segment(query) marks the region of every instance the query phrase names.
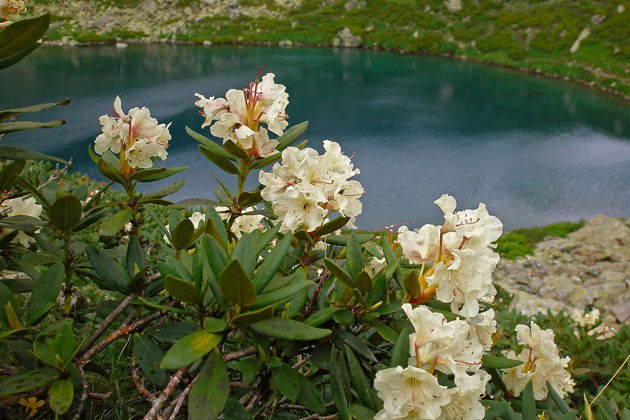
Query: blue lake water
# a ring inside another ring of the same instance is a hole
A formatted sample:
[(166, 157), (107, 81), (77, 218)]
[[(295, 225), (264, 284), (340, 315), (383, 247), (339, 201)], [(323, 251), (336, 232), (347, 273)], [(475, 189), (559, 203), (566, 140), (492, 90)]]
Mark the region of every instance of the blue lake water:
[(72, 159), (76, 169), (98, 178), (98, 173), (87, 156), (87, 148), (99, 131), (98, 117), (111, 109), (114, 95), (121, 95), (124, 110), (134, 106), (148, 106), (161, 123), (171, 121), (173, 137), (166, 166), (192, 166), (183, 175), (187, 185), (171, 198), (212, 197), (216, 184), (210, 174), (220, 172), (196, 150), (197, 143), (183, 132), (186, 125), (198, 131), (203, 120), (194, 104), (194, 92), (221, 97), (228, 88), (241, 88), (256, 75), (259, 66), (277, 75), (276, 81), (285, 84), (290, 95), (289, 116), (291, 125), (309, 119), (308, 144), (320, 150), (323, 139), (337, 140), (362, 171), (358, 178), (366, 189), (363, 214), (358, 218), (358, 228), (377, 229), (395, 223), (440, 223), (440, 211), (431, 202), (443, 193), (453, 194), (464, 209), (485, 201), (491, 213), (501, 218), (508, 229), (587, 218), (598, 213), (630, 218), (630, 105), (618, 99), (572, 84), (467, 62), (423, 56), (400, 56), (389, 53), (340, 49), (253, 47), (132, 45), (125, 50), (112, 47), (75, 48), (43, 47), (19, 64), (0, 73), (0, 109), (72, 97), (72, 104), (39, 114), (38, 120), (66, 119), (68, 123), (61, 128), (8, 135), (4, 142)]

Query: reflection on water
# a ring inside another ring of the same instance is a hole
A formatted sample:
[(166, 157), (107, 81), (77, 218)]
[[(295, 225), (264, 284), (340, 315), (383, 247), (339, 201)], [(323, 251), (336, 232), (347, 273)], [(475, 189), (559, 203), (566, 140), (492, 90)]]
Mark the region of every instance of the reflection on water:
[(66, 118), (69, 124), (59, 129), (11, 135), (6, 141), (74, 159), (77, 169), (96, 175), (84, 152), (99, 130), (98, 116), (110, 109), (114, 95), (120, 94), (125, 108), (146, 104), (161, 121), (173, 121), (173, 138), (168, 165), (192, 165), (185, 175), (187, 186), (175, 197), (210, 196), (214, 188), (209, 164), (196, 150), (196, 144), (183, 133), (185, 124), (198, 129), (202, 120), (193, 104), (193, 93), (220, 96), (229, 88), (242, 86), (255, 75), (260, 65), (277, 74), (277, 80), (287, 85), (290, 96), (289, 114), (293, 123), (310, 119), (308, 135), (313, 147), (320, 148), (321, 140), (329, 138), (340, 142), (345, 152), (353, 154), (367, 192), (358, 225), (362, 228), (377, 228), (396, 222), (439, 222), (439, 211), (430, 203), (445, 191), (457, 196), (462, 206), (474, 206), (481, 200), (511, 228), (584, 218), (600, 212), (615, 216), (630, 216), (630, 105), (579, 86), (465, 62), (418, 56), (398, 56), (386, 53), (339, 49), (285, 49), (261, 47), (133, 46), (121, 51), (111, 47), (72, 49), (45, 47), (23, 62), (0, 74), (0, 108), (73, 97), (71, 107), (47, 111), (46, 118)]

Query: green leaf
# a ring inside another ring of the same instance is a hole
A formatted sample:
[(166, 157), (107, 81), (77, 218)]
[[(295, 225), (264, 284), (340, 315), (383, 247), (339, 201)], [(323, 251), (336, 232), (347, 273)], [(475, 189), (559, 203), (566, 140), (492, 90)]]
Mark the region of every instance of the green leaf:
[(341, 309), (337, 307), (328, 306), (322, 309), (311, 314), (305, 321), (306, 324), (312, 326), (317, 327), (323, 324), (331, 319), (333, 315)]
[(228, 399), (228, 400), (225, 406), (224, 415), (224, 419), (237, 420), (253, 420), (253, 418), (245, 408), (235, 399)]
[(272, 367), (271, 369), (273, 381), (283, 395), (287, 397), (291, 401), (295, 402), (299, 396), (300, 386), (300, 378), (302, 375), (296, 370), (284, 364), (278, 367)]
[(235, 156), (231, 155), (229, 152), (212, 140), (198, 133), (186, 126), (184, 131), (194, 139), (200, 143), (215, 154), (226, 159), (236, 160)]
[(366, 407), (354, 404), (349, 407), (349, 411), (353, 418), (358, 420), (363, 419), (372, 419), (376, 416), (376, 412)]
[(245, 191), (239, 195), (237, 201), (239, 206), (245, 208), (249, 207), (254, 206), (262, 201), (262, 198), (260, 194), (260, 191), (256, 191), (252, 192)]
[[(347, 234), (340, 234), (338, 235), (330, 235), (325, 238), (325, 242), (332, 245), (346, 246), (351, 236)], [(353, 233), (358, 243), (362, 244), (369, 241), (374, 238), (374, 234), (359, 234)]]
[(0, 378), (0, 397), (16, 394), (33, 389), (48, 385), (59, 377), (55, 374), (34, 372), (32, 371), (22, 374), (17, 374)]
[(338, 265), (331, 259), (325, 258), (324, 261), (326, 268), (330, 271), (333, 276), (339, 280), (349, 288), (354, 288), (354, 285), (350, 276), (346, 271)]
[(180, 339), (168, 350), (160, 364), (160, 369), (178, 369), (189, 365), (205, 355), (212, 350), (221, 342), (222, 338), (220, 335), (214, 334), (204, 330), (199, 330)]
[(420, 296), (421, 291), (417, 273), (415, 270), (411, 270), (406, 275), (403, 280), (403, 284), (407, 294), (413, 298)]
[(356, 289), (362, 294), (369, 292), (372, 288), (372, 281), (371, 277), (369, 273), (365, 271), (361, 271), (356, 275), (352, 281), (352, 283), (356, 285)]
[(523, 420), (538, 420), (535, 401), (532, 380), (526, 386), (523, 392), (522, 399), (522, 410)]
[(0, 121), (16, 116), (22, 113), (29, 113), (38, 112), (58, 106), (67, 106), (70, 102), (70, 98), (66, 98), (58, 102), (47, 103), (32, 105), (24, 107), (0, 110)]
[(405, 327), (400, 333), (393, 349), (391, 353), (390, 367), (394, 367), (399, 366), (406, 368), (408, 364), (410, 346), (409, 345), (409, 330)]
[(281, 151), (288, 147), (296, 141), (298, 140), (301, 135), (305, 132), (308, 127), (309, 123), (307, 120), (298, 124), (294, 125), (286, 130), (284, 132), (281, 136), (277, 138), (278, 144), (276, 148), (279, 151)]
[(108, 257), (100, 253), (91, 247), (87, 247), (87, 252), (88, 258), (95, 272), (100, 280), (94, 279), (97, 284), (103, 289), (124, 292), (127, 288), (127, 280), (121, 269)]
[(70, 407), (72, 403), (74, 387), (71, 381), (67, 379), (57, 379), (48, 390), (49, 397), (48, 401), (52, 410), (58, 415), (64, 414)]
[(0, 159), (17, 160), (46, 160), (55, 161), (60, 163), (64, 165), (70, 166), (70, 163), (60, 158), (48, 155), (28, 149), (16, 147), (8, 146), (0, 146)]
[(50, 22), (50, 13), (35, 17), (21, 19), (5, 27), (0, 34), (0, 58), (4, 59), (15, 55), (25, 50), (30, 48), (40, 40), (47, 32)]
[(340, 229), (346, 225), (350, 219), (350, 217), (339, 216), (325, 224), (316, 229), (314, 233), (318, 236), (322, 236), (336, 231)]
[(253, 280), (257, 292), (262, 291), (276, 274), (284, 259), (289, 253), (291, 249), (291, 235), (286, 235), (283, 239), (278, 242), (268, 255), (266, 255), (262, 263), (256, 273)]
[(347, 252), (346, 256), (347, 266), (348, 271), (351, 277), (356, 277), (362, 270), (365, 262), (359, 242), (355, 234), (351, 233), (347, 245)]
[(179, 322), (170, 322), (162, 324), (158, 326), (150, 327), (145, 330), (147, 334), (151, 335), (160, 341), (168, 343), (174, 343), (181, 338), (196, 331), (196, 325), (189, 321), (183, 321)]
[(62, 263), (57, 263), (49, 268), (40, 275), (36, 282), (31, 295), (27, 312), (27, 324), (32, 325), (43, 317), (53, 305), (59, 295), (64, 278), (64, 267)]
[(375, 410), (377, 410), (376, 402), (372, 394), (372, 386), (364, 372), (359, 361), (350, 347), (346, 345), (345, 348), (345, 353), (351, 380), (355, 391), (361, 402), (365, 405)]
[[(340, 330), (336, 330), (335, 334), (343, 339), (345, 343), (349, 345), (355, 351), (365, 358), (375, 363), (378, 363), (378, 361), (373, 353), (367, 345), (357, 336), (348, 332)], [(343, 345), (339, 347), (343, 349)]]
[(260, 169), (265, 167), (272, 163), (273, 163), (281, 159), (282, 155), (280, 152), (277, 152), (264, 158), (258, 159), (253, 162), (252, 161), (251, 168), (254, 169)]
[(112, 181), (125, 185), (126, 181), (120, 173), (120, 171), (116, 167), (111, 165), (106, 159), (100, 158), (97, 163), (97, 167), (104, 176)]
[(308, 378), (303, 375), (299, 375), (299, 393), (297, 399), (297, 401), (308, 409), (320, 413), (325, 412), (326, 408), (325, 404), (320, 391), (318, 389)]
[(173, 194), (181, 189), (185, 183), (185, 179), (181, 179), (170, 185), (164, 188), (154, 192), (143, 195), (140, 201), (143, 202), (148, 202), (161, 199), (169, 195)]
[(547, 387), (550, 395), (553, 401), (556, 406), (563, 414), (567, 414), (573, 411), (563, 399), (556, 391), (553, 387), (548, 381), (547, 383)]
[[(151, 182), (161, 180), (186, 170), (190, 168), (188, 165), (184, 167), (156, 168), (147, 169), (134, 173), (131, 178), (136, 179), (140, 182)], [(151, 173), (147, 173), (147, 171), (154, 171)], [(137, 175), (141, 173), (141, 175)]]
[[(255, 305), (252, 306), (252, 309), (263, 307), (270, 305), (277, 305), (283, 302), (288, 298), (290, 298), (297, 294), (304, 289), (315, 284), (311, 281), (303, 280), (298, 280), (296, 279), (286, 286), (269, 293), (261, 294), (257, 296)], [(306, 278), (306, 276), (302, 271), (302, 275), (297, 277)]]
[(123, 229), (125, 225), (129, 220), (132, 214), (132, 210), (129, 208), (124, 208), (124, 209), (110, 216), (106, 217), (102, 220), (101, 225), (99, 229), (99, 234), (102, 236), (114, 236)]
[(201, 296), (199, 290), (193, 284), (171, 275), (167, 275), (164, 281), (164, 287), (175, 299), (195, 305), (201, 305)]
[(215, 151), (200, 145), (198, 148), (201, 153), (218, 167), (228, 173), (233, 174), (238, 174), (239, 172), (237, 168), (230, 161), (223, 157), (215, 153)]
[(145, 265), (145, 260), (144, 251), (137, 236), (133, 234), (130, 238), (127, 248), (126, 259), (128, 273), (130, 278), (134, 277), (141, 271), (142, 271)]
[(145, 375), (149, 378), (154, 385), (161, 387), (165, 386), (168, 380), (168, 375), (166, 371), (160, 368), (160, 362), (163, 357), (163, 352), (156, 342), (147, 336), (136, 335), (134, 336), (133, 354)]
[(61, 324), (57, 330), (53, 343), (54, 352), (60, 357), (63, 362), (68, 363), (74, 354), (76, 347), (74, 333), (71, 322), (66, 322)]
[(178, 251), (189, 247), (194, 239), (194, 225), (190, 219), (184, 219), (172, 230), (171, 237), (171, 244), (174, 249)]
[(10, 190), (17, 181), (20, 174), (24, 168), (26, 164), (26, 160), (17, 160), (5, 166), (0, 173), (0, 191), (5, 191)]
[(40, 128), (54, 128), (59, 127), (66, 122), (62, 120), (57, 120), (55, 121), (46, 122), (26, 121), (19, 121), (0, 123), (0, 134), (6, 134), (19, 131), (35, 129)]
[(244, 307), (252, 306), (256, 301), (256, 292), (253, 283), (249, 278), (238, 260), (232, 260), (223, 270), (219, 276), (219, 286), (223, 294), (228, 301), (239, 306)]
[(318, 328), (293, 320), (281, 318), (274, 318), (272, 319), (258, 322), (250, 326), (252, 330), (259, 334), (270, 337), (291, 340), (307, 341), (320, 339), (329, 335), (333, 332), (328, 329)]
[(254, 234), (259, 231), (255, 231), (250, 233), (246, 233), (241, 236), (233, 250), (231, 257), (239, 261), (245, 272), (250, 278), (253, 276), (258, 257), (255, 253), (254, 238)]
[(372, 321), (372, 325), (377, 332), (385, 339), (390, 342), (395, 343), (398, 341), (399, 335), (396, 331), (384, 323), (378, 320)]
[(330, 387), (333, 399), (340, 416), (344, 420), (351, 420), (350, 416), (347, 397), (345, 391), (342, 368), (340, 364), (344, 363), (343, 359), (338, 356), (336, 351), (332, 350), (329, 362), (330, 368)]
[(523, 361), (513, 359), (509, 359), (501, 356), (485, 355), (482, 358), (482, 367), (486, 369), (506, 369), (515, 367), (523, 364)]
[(220, 352), (213, 351), (200, 371), (197, 380), (191, 389), (188, 401), (188, 420), (215, 420), (222, 413), (227, 402), (230, 392), (230, 381), (227, 368)]
[(248, 155), (247, 154), (242, 148), (232, 141), (226, 141), (223, 146), (223, 148), (229, 152), (232, 155), (240, 159), (244, 160), (248, 159)]
[(36, 43), (31, 46), (31, 47), (27, 48), (16, 54), (6, 58), (0, 57), (0, 70), (8, 67), (20, 61), (35, 50), (42, 44)]

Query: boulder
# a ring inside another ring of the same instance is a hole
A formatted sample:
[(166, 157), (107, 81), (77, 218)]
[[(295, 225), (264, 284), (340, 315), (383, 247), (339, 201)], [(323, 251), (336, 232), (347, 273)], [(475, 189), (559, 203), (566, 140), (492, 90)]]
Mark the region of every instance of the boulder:
[(349, 0), (344, 3), (344, 9), (349, 11), (355, 9), (361, 9), (365, 7), (366, 5), (366, 1), (364, 0)]
[(347, 27), (340, 30), (338, 34), (340, 39), (340, 43), (342, 47), (351, 48), (356, 48), (361, 46), (363, 42), (362, 38), (360, 36), (352, 34), (351, 30)]
[(142, 11), (149, 13), (154, 13), (158, 10), (158, 6), (155, 0), (144, 0), (139, 6)]
[(291, 47), (293, 46), (293, 42), (290, 40), (282, 40), (277, 44), (281, 47)]
[(444, 0), (444, 3), (449, 12), (454, 12), (452, 13), (458, 12), (462, 10), (462, 1), (460, 0)]
[(590, 35), (591, 31), (589, 27), (585, 27), (580, 33), (577, 38), (574, 42), (570, 49), (570, 53), (575, 53), (579, 49), (581, 42), (587, 38)]
[(591, 17), (591, 23), (595, 26), (596, 26), (602, 23), (606, 18), (606, 16), (605, 15), (601, 15), (597, 14)]

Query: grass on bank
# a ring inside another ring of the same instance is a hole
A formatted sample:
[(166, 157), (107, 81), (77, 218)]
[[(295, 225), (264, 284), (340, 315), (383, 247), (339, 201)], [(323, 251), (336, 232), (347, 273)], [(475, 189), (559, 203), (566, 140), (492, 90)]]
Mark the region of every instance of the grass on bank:
[(527, 255), (532, 255), (536, 244), (548, 237), (557, 237), (564, 238), (569, 234), (583, 227), (585, 222), (562, 222), (540, 227), (515, 229), (506, 233), (498, 240), (497, 251), (503, 258), (513, 259)]

